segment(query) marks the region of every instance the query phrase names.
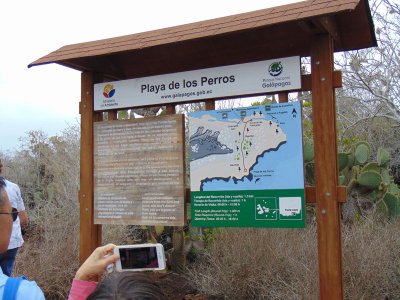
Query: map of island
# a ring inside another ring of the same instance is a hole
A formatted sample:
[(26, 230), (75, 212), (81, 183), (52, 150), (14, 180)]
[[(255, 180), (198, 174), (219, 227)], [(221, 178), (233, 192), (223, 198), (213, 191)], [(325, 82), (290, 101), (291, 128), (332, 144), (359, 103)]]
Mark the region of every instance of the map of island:
[(191, 226), (228, 227), (270, 227), (301, 228), (305, 226), (304, 175), (302, 135), (301, 102), (291, 102), (229, 109), (193, 112), (189, 114), (189, 141), (191, 196)]
[(257, 162), (258, 157), (262, 156), (266, 152), (276, 150), (287, 141), (287, 136), (280, 126), (279, 121), (272, 119), (274, 118), (267, 119), (261, 109), (254, 109), (240, 112), (222, 112), (221, 121), (209, 114), (205, 113), (198, 117), (190, 116), (189, 134), (191, 179), (191, 191), (201, 191), (204, 183), (217, 178), (227, 180), (232, 179), (235, 181), (243, 180), (244, 177), (252, 176), (250, 172), (253, 167)]

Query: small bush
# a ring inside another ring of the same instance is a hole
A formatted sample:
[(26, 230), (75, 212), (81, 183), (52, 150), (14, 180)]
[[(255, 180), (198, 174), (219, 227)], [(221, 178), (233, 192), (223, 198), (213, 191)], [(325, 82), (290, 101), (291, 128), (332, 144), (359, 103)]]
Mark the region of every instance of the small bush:
[[(311, 224), (304, 229), (226, 229), (216, 238), (210, 249), (203, 258), (192, 265), (188, 271), (189, 277), (195, 287), (202, 293), (219, 297), (223, 299), (319, 299), (317, 237), (315, 224)], [(350, 227), (344, 227), (342, 231), (343, 247), (343, 278), (345, 299), (400, 299), (400, 221), (382, 222), (373, 219), (369, 219)]]
[(307, 295), (306, 299), (316, 299), (318, 294), (317, 244), (315, 227), (311, 226), (305, 229), (240, 229), (232, 228), (224, 230), (214, 241), (209, 251), (202, 260), (195, 263), (189, 270), (189, 276), (200, 292), (230, 299), (301, 299), (302, 295)]

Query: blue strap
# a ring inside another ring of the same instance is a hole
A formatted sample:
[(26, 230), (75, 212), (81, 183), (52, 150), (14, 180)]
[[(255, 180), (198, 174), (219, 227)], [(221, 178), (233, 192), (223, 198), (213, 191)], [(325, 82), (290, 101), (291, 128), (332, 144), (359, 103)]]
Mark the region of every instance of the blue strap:
[(26, 278), (22, 276), (20, 277), (15, 277), (17, 278), (10, 277), (7, 279), (6, 284), (4, 290), (3, 296), (3, 300), (15, 300), (16, 298), (18, 289), (20, 284), (22, 280), (26, 279)]

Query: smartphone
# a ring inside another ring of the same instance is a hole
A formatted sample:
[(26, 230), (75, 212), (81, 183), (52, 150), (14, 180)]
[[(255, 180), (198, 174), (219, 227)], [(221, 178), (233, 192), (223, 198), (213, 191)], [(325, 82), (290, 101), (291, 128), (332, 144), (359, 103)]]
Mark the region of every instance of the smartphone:
[(135, 271), (158, 270), (162, 270), (166, 268), (165, 259), (164, 249), (162, 244), (155, 244), (145, 243), (147, 244), (123, 245), (114, 247), (114, 253), (119, 255), (120, 259), (116, 263), (116, 271)]

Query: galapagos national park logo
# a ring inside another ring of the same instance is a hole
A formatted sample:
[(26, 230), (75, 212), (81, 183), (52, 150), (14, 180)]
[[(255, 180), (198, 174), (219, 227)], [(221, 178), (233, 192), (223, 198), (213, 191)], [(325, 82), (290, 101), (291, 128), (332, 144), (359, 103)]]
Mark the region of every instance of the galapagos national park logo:
[(269, 74), (274, 77), (278, 76), (282, 73), (283, 69), (281, 62), (274, 62), (269, 66), (268, 70)]
[(114, 93), (115, 95), (115, 90), (113, 85), (112, 84), (108, 84), (104, 87), (103, 94), (105, 98), (109, 98), (113, 97)]

